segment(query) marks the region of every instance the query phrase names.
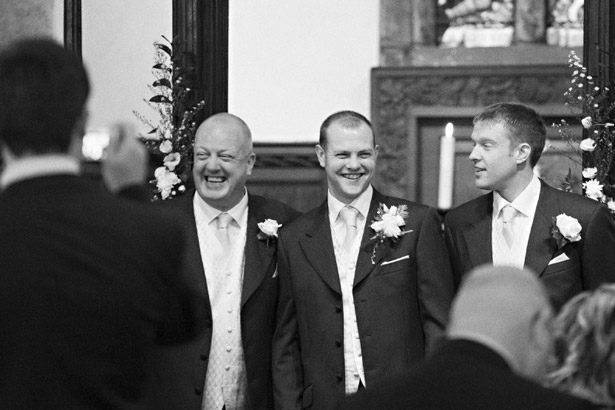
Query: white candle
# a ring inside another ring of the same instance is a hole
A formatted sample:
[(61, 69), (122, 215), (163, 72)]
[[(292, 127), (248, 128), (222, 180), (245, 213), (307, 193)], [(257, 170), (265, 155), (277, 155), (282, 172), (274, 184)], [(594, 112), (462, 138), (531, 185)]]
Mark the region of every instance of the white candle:
[(453, 136), (453, 123), (447, 123), (445, 130), (445, 135), (440, 138), (440, 153), (439, 176), (438, 203), (438, 209), (447, 210), (452, 207), (453, 197), (455, 149), (455, 139)]

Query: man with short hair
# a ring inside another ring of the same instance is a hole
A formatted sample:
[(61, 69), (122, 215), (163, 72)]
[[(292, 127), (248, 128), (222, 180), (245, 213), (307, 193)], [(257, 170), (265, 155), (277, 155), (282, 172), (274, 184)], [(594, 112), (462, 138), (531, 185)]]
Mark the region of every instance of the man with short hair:
[[(195, 294), (178, 273), (185, 241), (183, 228), (171, 215), (111, 196), (96, 183), (80, 175), (79, 155), (86, 119), (85, 105), (89, 92), (89, 82), (83, 65), (59, 44), (47, 39), (18, 41), (0, 52), (0, 145), (5, 167), (0, 177), (0, 363), (0, 407), (8, 409), (152, 409), (160, 407), (146, 405), (151, 389), (150, 359), (157, 345), (185, 342), (196, 336), (203, 313)], [(145, 148), (133, 141), (129, 149), (145, 160)]]
[(422, 361), (443, 334), (453, 290), (452, 278), (446, 248), (439, 230), (440, 222), (436, 211), (426, 206), (381, 194), (370, 185), (376, 169), (378, 150), (370, 122), (364, 116), (352, 111), (342, 111), (329, 116), (322, 125), (316, 152), (320, 164), (325, 170), (328, 186), (327, 198), (321, 206), (296, 219), (282, 232), (279, 244), (280, 279), (281, 283), (278, 322), (274, 339), (274, 381), (276, 408), (285, 410), (311, 407), (320, 410), (332, 409), (343, 397), (364, 388), (369, 389), (388, 375), (399, 373)]
[(540, 180), (532, 171), (544, 149), (546, 130), (544, 121), (534, 110), (521, 104), (499, 103), (488, 107), (475, 117), (472, 138), (474, 146), (469, 158), (474, 164), (476, 186), (491, 192), (451, 210), (445, 218), (445, 233), (457, 286), (468, 271), (481, 264), (510, 265), (520, 268), (527, 267), (536, 272), (545, 285), (553, 303), (557, 308), (582, 290), (593, 289), (602, 283), (615, 281), (615, 274), (612, 268), (615, 264), (615, 228), (612, 217), (605, 206), (582, 196), (557, 190)]
[(400, 377), (392, 378), (378, 387), (348, 399), (341, 408), (345, 410), (407, 409), (426, 410), (462, 410), (487, 409), (510, 410), (545, 410), (590, 409), (594, 408), (590, 403), (541, 386), (540, 381), (545, 376), (553, 342), (551, 329), (552, 311), (544, 288), (533, 272), (512, 267), (484, 266), (467, 275), (453, 303), (447, 335), (449, 340), (425, 362)]
[(180, 210), (190, 229), (186, 264), (190, 270), (193, 287), (199, 290), (207, 310), (206, 331), (194, 342), (172, 351), (163, 352), (163, 357), (174, 369), (173, 374), (160, 374), (161, 390), (157, 401), (167, 403), (168, 408), (219, 410), (224, 409), (269, 410), (273, 408), (271, 368), (271, 341), (274, 329), (279, 286), (276, 243), (278, 227), (282, 228), (299, 213), (283, 203), (248, 193), (245, 185), (256, 160), (250, 131), (243, 119), (228, 113), (219, 113), (208, 118), (197, 129), (194, 144), (193, 176), (196, 189), (172, 200), (165, 200), (163, 206)]

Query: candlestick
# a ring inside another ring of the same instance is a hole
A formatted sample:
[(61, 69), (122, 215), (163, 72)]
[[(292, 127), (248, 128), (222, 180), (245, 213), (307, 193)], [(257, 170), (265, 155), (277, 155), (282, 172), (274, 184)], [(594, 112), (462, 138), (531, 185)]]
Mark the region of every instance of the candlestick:
[(454, 175), (455, 147), (455, 139), (453, 136), (453, 123), (447, 123), (445, 130), (445, 135), (440, 138), (440, 153), (439, 176), (438, 203), (438, 209), (443, 210), (447, 210), (452, 207), (453, 197)]

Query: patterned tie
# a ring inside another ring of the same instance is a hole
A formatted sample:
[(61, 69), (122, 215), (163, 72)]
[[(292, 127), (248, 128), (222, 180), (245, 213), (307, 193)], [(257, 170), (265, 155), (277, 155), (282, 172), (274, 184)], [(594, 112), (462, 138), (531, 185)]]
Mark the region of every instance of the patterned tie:
[(224, 250), (229, 249), (231, 241), (230, 242), (229, 225), (233, 221), (233, 217), (229, 214), (224, 212), (217, 215), (217, 228), (216, 235)]
[(346, 228), (346, 234), (344, 240), (344, 248), (347, 253), (351, 251), (352, 245), (357, 235), (357, 222), (358, 210), (350, 205), (346, 205), (341, 209), (340, 213), (341, 217), (345, 224)]
[(506, 205), (501, 211), (502, 219), (502, 234), (509, 248), (512, 248), (514, 241), (513, 221), (517, 213), (516, 209), (510, 205)]

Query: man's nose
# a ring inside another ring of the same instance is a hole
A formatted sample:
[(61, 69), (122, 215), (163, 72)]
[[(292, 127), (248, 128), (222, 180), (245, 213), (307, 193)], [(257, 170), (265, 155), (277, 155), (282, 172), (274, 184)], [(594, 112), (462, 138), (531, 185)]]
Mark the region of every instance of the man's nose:
[(359, 160), (358, 156), (353, 155), (349, 157), (346, 164), (346, 167), (350, 169), (357, 169), (361, 167), (361, 164)]
[(214, 155), (211, 155), (205, 162), (205, 167), (208, 171), (212, 171), (219, 170), (220, 168), (220, 161), (218, 157)]
[(479, 157), (477, 152), (477, 148), (475, 145), (469, 155), (469, 159), (473, 161), (479, 160)]

